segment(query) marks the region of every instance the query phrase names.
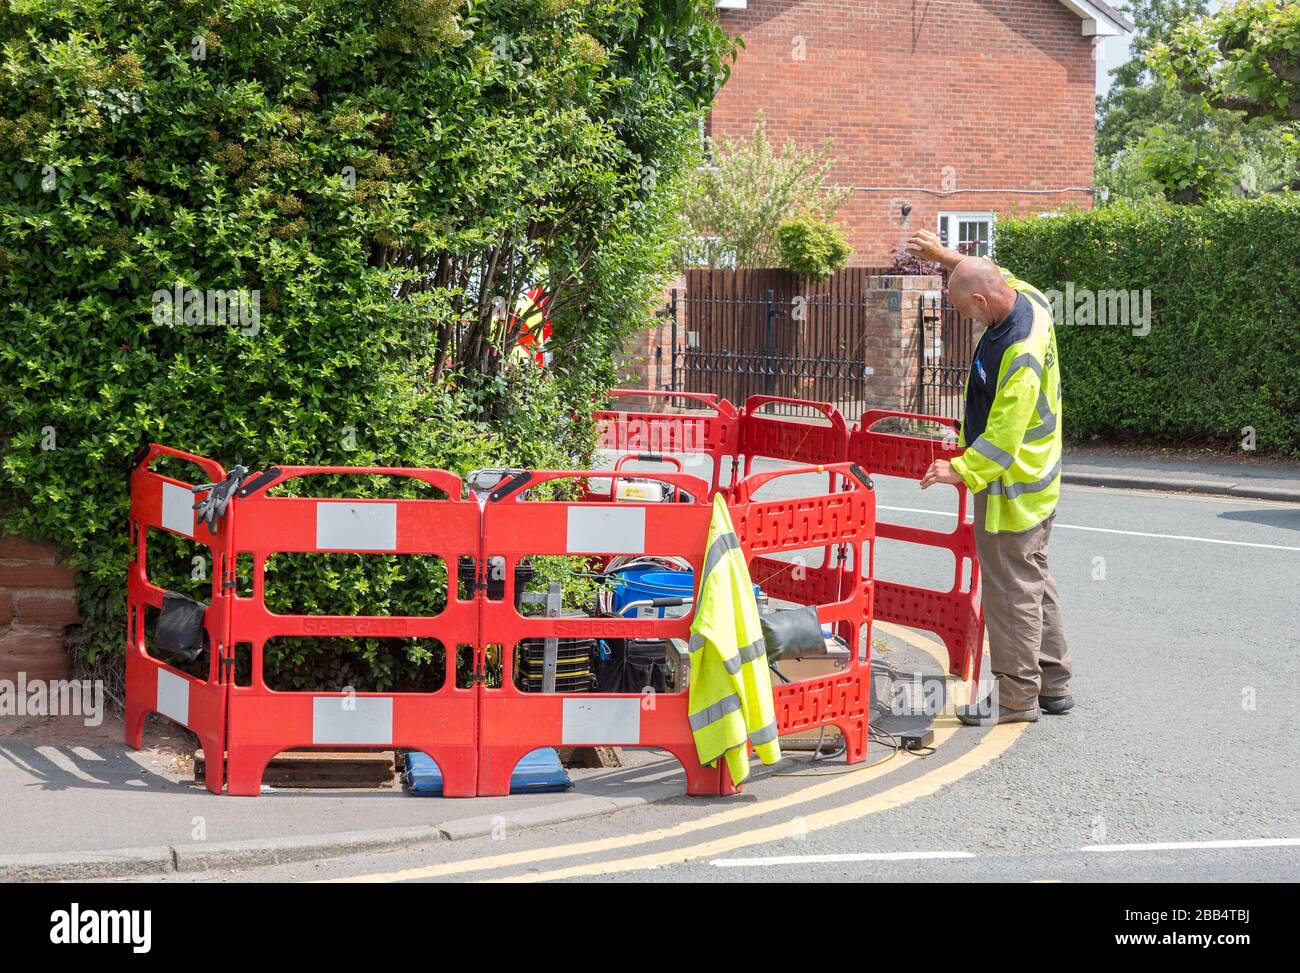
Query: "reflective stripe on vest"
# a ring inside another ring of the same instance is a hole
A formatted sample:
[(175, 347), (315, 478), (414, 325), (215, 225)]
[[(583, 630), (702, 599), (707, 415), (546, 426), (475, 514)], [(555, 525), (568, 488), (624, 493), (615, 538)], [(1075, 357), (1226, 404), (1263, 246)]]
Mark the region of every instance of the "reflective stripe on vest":
[(747, 743), (752, 745), (766, 764), (780, 759), (777, 729), (765, 645), (749, 572), (723, 496), (714, 497), (713, 512), (691, 630), (688, 717), (700, 762), (709, 765), (724, 756), (733, 782), (739, 785), (749, 773)]
[(1012, 500), (1024, 494), (1040, 492), (1050, 486), (1061, 473), (1062, 463), (1060, 459), (1044, 477), (1030, 482), (1005, 484), (997, 480), (990, 481), (988, 485), (988, 492), (992, 495), (1002, 495)]

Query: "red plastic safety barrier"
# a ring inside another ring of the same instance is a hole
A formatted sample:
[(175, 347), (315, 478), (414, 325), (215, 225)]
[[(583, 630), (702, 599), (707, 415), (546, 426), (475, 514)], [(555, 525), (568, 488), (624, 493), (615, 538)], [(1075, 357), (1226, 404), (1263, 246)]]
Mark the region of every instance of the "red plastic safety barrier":
[(632, 638), (688, 640), (691, 618), (526, 617), (514, 608), (515, 568), (521, 558), (544, 556), (660, 555), (686, 557), (700, 578), (711, 511), (710, 494), (704, 479), (677, 472), (654, 473), (654, 477), (688, 492), (691, 502), (665, 503), (614, 502), (589, 499), (570, 501), (521, 499), (524, 492), (557, 481), (645, 476), (641, 473), (535, 471), (512, 487), (513, 492), (489, 501), (483, 511), (484, 557), (505, 557), (506, 588), (501, 602), (485, 604), (480, 644), (501, 646), (502, 686), (481, 689), (479, 795), (507, 795), (513, 768), (524, 755), (540, 747), (612, 745), (661, 748), (673, 754), (685, 768), (688, 794), (717, 795), (720, 789), (720, 769), (700, 765), (688, 721), (687, 692), (635, 694), (581, 693), (524, 693), (514, 685), (514, 648), (523, 638)]
[[(871, 623), (875, 617), (935, 632), (944, 640), (953, 673), (977, 679), (982, 635), (973, 531), (965, 519), (969, 495), (959, 488), (959, 523), (951, 534), (878, 522), (870, 473), (919, 479), (933, 458), (956, 455), (928, 439), (876, 432), (872, 426), (888, 416), (953, 424), (949, 419), (871, 411), (851, 429), (835, 406), (778, 397), (753, 396), (742, 411), (714, 396), (689, 395), (703, 413), (613, 412), (600, 414), (604, 445), (625, 453), (697, 453), (713, 461), (711, 482), (683, 472), (608, 471), (512, 471), (491, 489), (466, 500), (461, 478), (440, 470), (336, 467), (276, 467), (245, 478), (213, 536), (195, 528), (190, 487), (149, 471), (151, 461), (164, 453), (195, 462), (216, 482), (226, 475), (216, 462), (155, 446), (131, 477), (136, 555), (129, 586), (128, 741), (138, 746), (143, 715), (154, 710), (194, 729), (211, 755), (225, 752), (230, 793), (257, 794), (264, 769), (274, 755), (291, 747), (404, 747), (428, 753), (441, 768), (446, 796), (505, 795), (517, 761), (538, 747), (611, 745), (664, 748), (682, 763), (691, 795), (730, 793), (735, 789), (721, 768), (700, 766), (687, 716), (687, 693), (522, 692), (515, 682), (515, 648), (523, 639), (688, 639), (693, 611), (674, 617), (553, 617), (522, 614), (515, 606), (516, 567), (524, 558), (571, 557), (598, 568), (614, 555), (682, 557), (700, 574), (714, 492), (724, 492), (755, 582), (773, 599), (817, 607), (818, 618), (850, 647), (848, 666), (839, 672), (773, 687), (781, 735), (834, 725), (844, 736), (848, 763), (864, 760), (869, 716)], [(279, 615), (266, 608), (266, 563), (274, 555), (340, 553), (439, 556), (447, 567), (446, 608), (434, 617)], [(264, 656), (268, 639), (290, 637), (382, 636), (438, 639), (446, 653), (443, 685), (434, 692), (286, 692), (266, 685)], [(169, 530), (208, 544), (216, 566), (206, 625), (212, 644), (208, 679), (196, 679), (152, 657), (145, 646), (144, 608), (161, 608), (163, 591), (145, 577), (147, 527)], [(945, 591), (879, 581), (873, 577), (876, 535), (951, 550), (956, 562), (953, 587)], [(440, 499), (342, 499), (268, 495), (280, 483), (320, 474), (401, 476), (421, 480), (443, 493)], [(825, 474), (826, 490), (812, 495), (759, 499), (757, 493), (780, 477)], [(659, 480), (675, 490), (663, 501), (615, 500), (618, 478)], [(809, 422), (766, 414), (771, 403), (809, 405), (826, 420)], [(476, 565), (473, 589), (462, 599), (456, 570), (464, 557)], [(240, 555), (251, 559), (251, 593), (235, 590)], [(819, 549), (823, 563), (792, 570), (791, 553)], [(457, 685), (456, 660), (462, 650), (473, 654), (469, 685)], [(753, 473), (758, 457), (802, 464), (792, 469)], [(208, 759), (207, 784), (215, 792), (222, 787), (222, 760)], [(486, 686), (488, 670), (500, 666), (501, 686)], [(250, 675), (237, 685), (235, 664), (245, 659)], [(593, 492), (591, 480), (610, 481), (610, 493)], [(723, 460), (730, 461), (730, 483), (720, 485)], [(504, 590), (486, 584), (489, 563)], [(648, 394), (628, 389), (612, 394), (617, 399)], [(963, 565), (969, 564), (970, 586), (962, 587)]]
[[(216, 794), (222, 791), (222, 761), (210, 756), (224, 752), (227, 707), (225, 671), (230, 651), (230, 596), (225, 584), (233, 575), (229, 531), (222, 529), (214, 536), (205, 525), (196, 524), (194, 504), (203, 494), (194, 494), (191, 484), (154, 472), (151, 467), (159, 457), (167, 456), (186, 461), (202, 470), (215, 484), (226, 478), (225, 470), (215, 461), (153, 444), (138, 461), (131, 474), (132, 507), (130, 525), (135, 556), (129, 567), (127, 592), (128, 614), (126, 657), (125, 734), (127, 745), (140, 748), (145, 717), (153, 711), (191, 729), (198, 737), (207, 755), (205, 785)], [(149, 530), (167, 531), (209, 548), (212, 583), (209, 607), (204, 615), (204, 628), (209, 642), (207, 678), (196, 678), (151, 654), (147, 636), (147, 611), (151, 608), (161, 613), (165, 591), (148, 578)]]
[[(458, 597), (457, 568), (460, 556), (478, 557), (480, 517), (476, 501), (463, 499), (461, 478), (445, 471), (354, 467), (286, 466), (248, 480), (231, 507), (231, 555), (252, 554), (252, 596), (232, 598), (231, 631), (251, 649), (251, 683), (229, 686), (228, 783), (230, 794), (257, 795), (264, 769), (274, 755), (292, 747), (402, 747), (423, 751), (435, 760), (443, 775), (445, 796), (472, 796), (477, 792), (476, 688), (456, 686), (457, 646), (476, 646), (481, 604)], [(265, 567), (268, 557), (281, 552), (437, 555), (447, 566), (446, 608), (436, 616), (273, 615), (265, 605)], [(436, 638), (446, 651), (444, 684), (435, 692), (277, 692), (266, 685), (263, 661), (266, 641), (276, 636)], [(267, 496), (269, 490), (288, 480), (318, 474), (381, 475), (419, 479), (444, 493), (445, 499), (349, 499)]]
[[(746, 401), (740, 421), (739, 452), (745, 457), (745, 474), (749, 475), (755, 458), (772, 458), (795, 463), (814, 464), (827, 464), (843, 462), (847, 459), (848, 439), (848, 426), (841, 412), (832, 405), (787, 397), (756, 395)], [(820, 413), (828, 422), (792, 419), (763, 413), (764, 407), (773, 403), (799, 406)]]
[[(727, 400), (708, 394), (616, 389), (609, 393), (610, 400), (643, 397), (665, 401), (684, 400), (696, 403), (703, 407), (695, 413), (608, 410), (595, 413), (603, 448), (623, 453), (675, 453), (704, 455), (710, 458), (712, 465), (710, 484), (712, 492), (719, 488), (723, 459), (734, 459), (737, 453), (740, 430), (740, 417), (735, 407)], [(732, 481), (737, 477), (734, 465), (731, 472)]]
[[(928, 422), (956, 429), (956, 419), (888, 410), (871, 410), (850, 428), (839, 410), (830, 404), (777, 396), (750, 396), (736, 418), (735, 460), (743, 456), (746, 476), (758, 457), (805, 464), (856, 463), (869, 473), (920, 480), (934, 458), (950, 459), (961, 451), (929, 438), (875, 431), (873, 427), (888, 417)], [(950, 532), (914, 528), (882, 521), (876, 527), (880, 537), (950, 550), (954, 557), (954, 581), (949, 589), (935, 589), (880, 580), (876, 582), (875, 618), (932, 632), (940, 637), (949, 653), (949, 671), (973, 683), (979, 678), (983, 637), (983, 617), (978, 598), (978, 563), (975, 551), (973, 527), (967, 521), (970, 502), (968, 489), (958, 485), (957, 526)], [(769, 415), (763, 408), (775, 403), (799, 406), (822, 415), (825, 421)], [(628, 390), (624, 395), (646, 394)]]
[[(771, 597), (798, 604), (818, 606), (818, 621), (831, 626), (850, 648), (848, 666), (842, 671), (788, 683), (774, 683), (774, 699), (778, 731), (782, 735), (835, 725), (844, 737), (848, 764), (865, 760), (870, 706), (870, 651), (873, 592), (872, 549), (876, 533), (874, 492), (868, 475), (850, 463), (836, 464), (751, 474), (734, 487), (729, 507), (753, 580)], [(821, 495), (755, 500), (756, 492), (779, 478), (825, 472), (831, 477), (831, 491)], [(776, 554), (807, 550), (821, 546), (825, 553), (820, 567), (780, 558)]]
[[(879, 580), (876, 584), (876, 618), (932, 632), (940, 636), (949, 653), (949, 671), (974, 684), (978, 681), (983, 641), (983, 617), (978, 598), (979, 569), (972, 525), (967, 518), (971, 495), (965, 486), (957, 485), (958, 505), (955, 529), (947, 532), (882, 522), (876, 528), (880, 537), (950, 550), (954, 558), (953, 584), (947, 591)], [(872, 430), (883, 419), (893, 418), (934, 423), (957, 430), (956, 420), (888, 410), (876, 410), (865, 413), (850, 432), (848, 458), (872, 473), (920, 480), (934, 459), (950, 459), (962, 453), (960, 449), (929, 439)], [(963, 588), (963, 567), (969, 567), (969, 584)]]

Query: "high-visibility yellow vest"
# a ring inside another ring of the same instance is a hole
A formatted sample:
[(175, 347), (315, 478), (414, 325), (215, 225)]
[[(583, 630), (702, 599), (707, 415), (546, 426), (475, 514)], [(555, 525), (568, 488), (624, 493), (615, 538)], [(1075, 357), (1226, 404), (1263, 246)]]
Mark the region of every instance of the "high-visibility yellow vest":
[(960, 430), (963, 453), (952, 460), (952, 466), (972, 492), (987, 491), (984, 529), (991, 533), (1026, 531), (1052, 515), (1059, 499), (1062, 461), (1062, 399), (1057, 347), (1049, 301), (1038, 289), (1003, 270), (1003, 278), (1021, 296), (1007, 318), (981, 335), (967, 379), (965, 416)]
[(765, 764), (776, 763), (780, 758), (770, 676), (754, 590), (740, 544), (721, 494), (714, 501), (703, 571), (691, 630), (688, 711), (698, 756), (703, 765), (713, 765), (719, 757), (724, 757), (734, 785), (740, 785), (749, 774), (747, 739)]

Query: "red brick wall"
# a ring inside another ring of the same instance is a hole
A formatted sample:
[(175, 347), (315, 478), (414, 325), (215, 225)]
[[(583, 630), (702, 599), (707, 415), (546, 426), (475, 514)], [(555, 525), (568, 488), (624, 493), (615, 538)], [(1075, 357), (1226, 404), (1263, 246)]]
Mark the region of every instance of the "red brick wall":
[[(655, 310), (664, 312), (651, 318), (646, 328), (628, 339), (623, 349), (623, 356), (619, 364), (618, 387), (659, 390), (671, 387), (672, 377), (671, 368), (672, 320), (667, 311), (673, 289), (677, 291), (679, 300), (683, 299), (685, 291), (685, 278), (679, 275), (664, 290), (662, 301)], [(684, 330), (679, 327), (678, 342), (679, 349), (685, 344)], [(680, 309), (677, 317), (681, 320)]]
[[(722, 26), (746, 40), (731, 77), (716, 100), (711, 121), (712, 137), (748, 137), (760, 110), (767, 121), (769, 139), (779, 147), (789, 137), (806, 150), (834, 138), (832, 182), (857, 188), (838, 213), (855, 251), (850, 263), (869, 266), (887, 261), (889, 249), (917, 226), (935, 229), (938, 211), (993, 211), (1003, 215), (1090, 207), (1091, 193), (1079, 191), (1052, 194), (952, 192), (946, 195), (892, 188), (1027, 190), (1093, 186), (1095, 68), (1092, 38), (1081, 36), (1081, 19), (1055, 0), (749, 0), (748, 10), (718, 10)], [(899, 211), (904, 200), (914, 207), (905, 225)]]
[(26, 672), (28, 679), (48, 679), (67, 678), (69, 667), (63, 629), (79, 621), (74, 589), (74, 576), (71, 570), (56, 562), (56, 552), (16, 537), (0, 535), (0, 679), (16, 680), (18, 672)]

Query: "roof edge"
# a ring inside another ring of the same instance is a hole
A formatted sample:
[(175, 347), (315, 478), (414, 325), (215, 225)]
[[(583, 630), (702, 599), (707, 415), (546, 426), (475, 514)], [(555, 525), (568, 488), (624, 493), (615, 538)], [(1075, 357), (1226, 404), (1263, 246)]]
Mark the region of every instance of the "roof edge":
[(1086, 36), (1114, 36), (1125, 33), (1132, 33), (1135, 28), (1134, 22), (1124, 14), (1116, 10), (1103, 0), (1059, 0), (1082, 19), (1082, 33)]

